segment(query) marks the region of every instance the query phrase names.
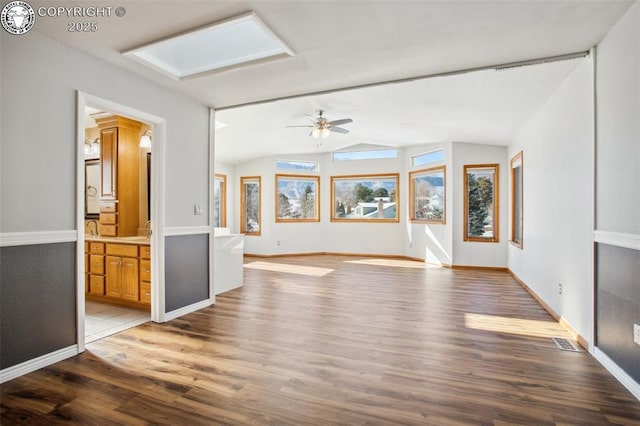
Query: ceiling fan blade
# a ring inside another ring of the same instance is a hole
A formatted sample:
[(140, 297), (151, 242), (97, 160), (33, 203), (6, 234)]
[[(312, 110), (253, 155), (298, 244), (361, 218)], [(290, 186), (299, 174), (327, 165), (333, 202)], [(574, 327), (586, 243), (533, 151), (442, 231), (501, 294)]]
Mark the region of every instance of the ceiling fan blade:
[(329, 123), (333, 126), (337, 126), (345, 124), (348, 124), (353, 122), (353, 120), (349, 118), (345, 119), (334, 120)]
[(313, 125), (288, 125), (283, 127), (288, 128), (302, 127), (311, 128), (316, 127)]
[(345, 134), (349, 133), (349, 130), (347, 129), (342, 128), (338, 127), (331, 127), (330, 126), (329, 131), (339, 133)]

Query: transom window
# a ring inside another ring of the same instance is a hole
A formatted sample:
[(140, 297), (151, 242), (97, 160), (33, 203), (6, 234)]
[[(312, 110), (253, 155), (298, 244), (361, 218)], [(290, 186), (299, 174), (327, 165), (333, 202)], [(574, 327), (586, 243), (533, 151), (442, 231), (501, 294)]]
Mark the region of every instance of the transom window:
[(333, 152), (333, 161), (365, 160), (376, 159), (392, 159), (397, 158), (397, 149), (380, 149), (376, 150), (347, 151), (341, 151)]
[(422, 166), (433, 163), (442, 162), (445, 158), (445, 154), (443, 149), (437, 150), (414, 156), (411, 159), (411, 167), (417, 167)]
[(311, 171), (315, 172), (319, 170), (318, 162), (312, 161), (304, 161), (282, 160), (276, 160), (276, 169), (286, 171)]

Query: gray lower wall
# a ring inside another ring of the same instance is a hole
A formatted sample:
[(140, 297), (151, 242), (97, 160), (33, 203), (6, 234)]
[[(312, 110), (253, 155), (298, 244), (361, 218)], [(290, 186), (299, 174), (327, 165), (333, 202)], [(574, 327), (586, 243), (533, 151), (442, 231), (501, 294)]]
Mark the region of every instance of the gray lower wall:
[(633, 378), (636, 382), (640, 382), (640, 345), (633, 342), (633, 324), (640, 324), (640, 251), (603, 244), (596, 244), (596, 251), (597, 260), (596, 267), (596, 290), (597, 294), (596, 309), (596, 345)]
[(0, 248), (0, 369), (4, 369), (77, 343), (76, 312), (76, 242), (18, 246)]
[(195, 235), (175, 236), (167, 237), (165, 241), (165, 307), (167, 313), (183, 307), (205, 300), (209, 298), (209, 235), (205, 234)]

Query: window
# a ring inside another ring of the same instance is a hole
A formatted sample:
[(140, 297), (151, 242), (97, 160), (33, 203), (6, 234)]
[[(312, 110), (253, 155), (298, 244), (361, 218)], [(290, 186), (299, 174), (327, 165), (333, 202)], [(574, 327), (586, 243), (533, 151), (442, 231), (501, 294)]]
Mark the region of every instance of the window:
[(522, 151), (511, 159), (510, 167), (511, 175), (511, 229), (510, 242), (520, 248), (523, 248), (523, 154)]
[(248, 235), (260, 236), (261, 231), (261, 178), (258, 176), (241, 177), (241, 233)]
[(214, 227), (227, 227), (226, 208), (226, 200), (227, 196), (226, 189), (226, 176), (222, 174), (215, 174), (214, 181)]
[(464, 241), (493, 242), (499, 242), (498, 203), (498, 182), (499, 164), (488, 164), (484, 165), (464, 165), (464, 232), (463, 237)]
[(409, 175), (410, 222), (422, 223), (445, 224), (446, 216), (446, 207), (445, 209), (446, 198), (445, 191), (446, 187), (445, 166), (441, 166), (410, 172)]
[(292, 171), (290, 170), (301, 171), (312, 171), (314, 172), (319, 170), (318, 162), (310, 161), (300, 161), (280, 160), (276, 160), (276, 169), (279, 170)]
[(380, 149), (378, 150), (354, 151), (347, 151), (333, 152), (333, 161), (359, 160), (378, 159), (393, 159), (397, 157), (397, 149)]
[(332, 204), (331, 215), (331, 221), (337, 222), (344, 221), (362, 221), (399, 222), (398, 204), (399, 184), (399, 174), (376, 174), (374, 175), (331, 176), (331, 200)]
[(445, 155), (444, 150), (440, 149), (440, 150), (433, 151), (426, 153), (418, 155), (412, 157), (411, 163), (412, 167), (417, 167), (432, 163), (444, 161)]
[(276, 174), (275, 181), (276, 189), (276, 198), (275, 202), (276, 210), (276, 222), (320, 222), (319, 207), (319, 194), (320, 178), (317, 176), (305, 176)]

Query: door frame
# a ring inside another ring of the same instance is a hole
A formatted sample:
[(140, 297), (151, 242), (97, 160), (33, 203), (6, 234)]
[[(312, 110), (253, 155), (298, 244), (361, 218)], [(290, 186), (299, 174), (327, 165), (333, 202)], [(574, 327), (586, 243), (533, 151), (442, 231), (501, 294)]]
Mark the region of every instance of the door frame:
[(77, 90), (76, 95), (77, 161), (76, 180), (77, 184), (76, 193), (77, 243), (76, 253), (77, 325), (77, 334), (78, 352), (83, 352), (85, 348), (85, 265), (84, 246), (85, 240), (84, 209), (85, 177), (84, 172), (85, 110), (87, 106), (103, 110), (152, 125), (153, 138), (151, 162), (151, 210), (150, 214), (153, 231), (150, 241), (152, 254), (151, 259), (151, 320), (159, 323), (165, 321), (165, 289), (164, 258), (165, 192), (166, 176), (165, 172), (166, 158), (166, 119), (102, 98)]

